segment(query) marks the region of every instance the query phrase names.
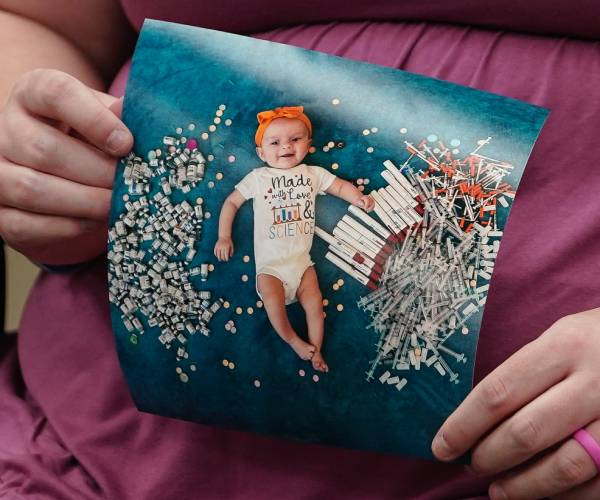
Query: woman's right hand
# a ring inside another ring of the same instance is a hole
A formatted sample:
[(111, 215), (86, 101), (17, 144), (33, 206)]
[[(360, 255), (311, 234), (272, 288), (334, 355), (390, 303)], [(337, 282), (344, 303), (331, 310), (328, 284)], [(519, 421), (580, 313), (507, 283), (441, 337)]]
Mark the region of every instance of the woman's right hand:
[(101, 254), (106, 248), (107, 224), (116, 159), (132, 149), (133, 137), (119, 118), (122, 101), (91, 89), (75, 78), (58, 70), (40, 69), (25, 73), (15, 84), (5, 104), (0, 110), (0, 235), (8, 244), (34, 261), (49, 264), (67, 264), (85, 261)]

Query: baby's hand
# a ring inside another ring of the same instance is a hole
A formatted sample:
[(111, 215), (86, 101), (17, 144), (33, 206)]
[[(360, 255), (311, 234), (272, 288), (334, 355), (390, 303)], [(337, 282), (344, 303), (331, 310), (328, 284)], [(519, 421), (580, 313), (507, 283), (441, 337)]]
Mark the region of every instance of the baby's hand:
[(353, 204), (366, 211), (369, 212), (375, 207), (375, 200), (369, 195), (360, 195), (354, 202)]
[(219, 261), (228, 261), (233, 254), (234, 250), (233, 242), (231, 237), (220, 237), (216, 243), (214, 250), (214, 254)]

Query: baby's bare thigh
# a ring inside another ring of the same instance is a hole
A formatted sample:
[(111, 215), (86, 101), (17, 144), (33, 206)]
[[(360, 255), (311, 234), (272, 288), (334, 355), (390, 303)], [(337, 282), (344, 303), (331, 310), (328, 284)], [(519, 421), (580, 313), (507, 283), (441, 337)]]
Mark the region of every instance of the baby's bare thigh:
[(318, 281), (316, 272), (314, 266), (310, 266), (303, 274), (297, 293), (299, 301), (301, 297), (321, 297), (321, 293)]
[(282, 298), (283, 301), (284, 293), (284, 288), (283, 284), (280, 279), (272, 275), (266, 274), (258, 274), (257, 277), (257, 286), (258, 290), (263, 297), (263, 301), (266, 298)]

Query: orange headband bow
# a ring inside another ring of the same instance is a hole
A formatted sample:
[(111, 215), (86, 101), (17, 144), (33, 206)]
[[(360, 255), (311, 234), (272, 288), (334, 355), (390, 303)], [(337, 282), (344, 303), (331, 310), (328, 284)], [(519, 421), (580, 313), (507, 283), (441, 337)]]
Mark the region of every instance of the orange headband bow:
[(300, 119), (306, 126), (311, 137), (312, 135), (312, 126), (310, 120), (304, 112), (303, 106), (289, 106), (287, 107), (279, 107), (274, 110), (269, 110), (258, 113), (257, 117), (259, 124), (255, 136), (256, 145), (260, 147), (264, 133), (269, 124), (275, 119), (285, 117), (283, 118)]

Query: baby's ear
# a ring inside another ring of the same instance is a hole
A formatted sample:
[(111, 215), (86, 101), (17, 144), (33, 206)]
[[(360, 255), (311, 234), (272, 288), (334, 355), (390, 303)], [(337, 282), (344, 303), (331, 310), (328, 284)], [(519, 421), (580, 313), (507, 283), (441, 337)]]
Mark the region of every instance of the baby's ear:
[(265, 161), (263, 153), (261, 147), (256, 147), (256, 152), (259, 157), (262, 161)]

